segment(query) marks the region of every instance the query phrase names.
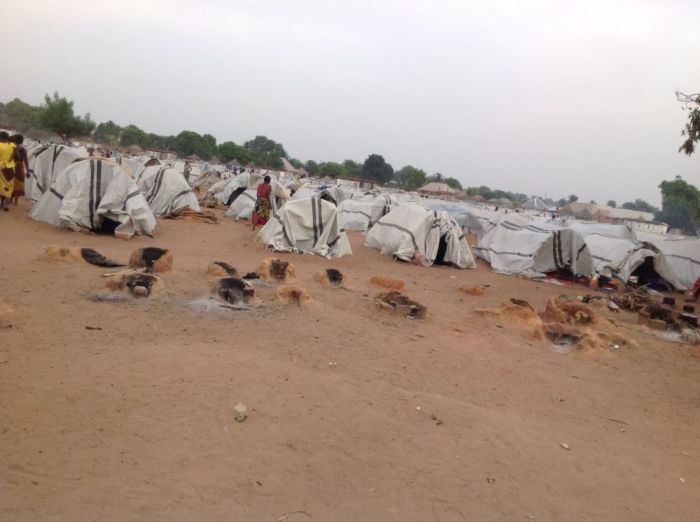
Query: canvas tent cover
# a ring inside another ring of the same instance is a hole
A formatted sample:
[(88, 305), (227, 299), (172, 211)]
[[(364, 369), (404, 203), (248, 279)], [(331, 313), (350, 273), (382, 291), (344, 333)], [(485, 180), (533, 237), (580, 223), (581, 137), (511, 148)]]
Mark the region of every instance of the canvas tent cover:
[(154, 165), (142, 168), (136, 178), (136, 182), (141, 192), (156, 216), (167, 216), (182, 208), (189, 208), (195, 211), (201, 211), (200, 206), (193, 191), (181, 173), (171, 167), (158, 165)]
[(45, 192), (51, 185), (62, 171), (77, 159), (86, 158), (88, 154), (87, 150), (81, 147), (75, 148), (62, 145), (51, 145), (41, 148), (35, 151), (35, 156), (30, 161), (30, 167), (25, 185), (25, 193), (28, 198), (34, 201), (38, 201)]
[(265, 226), (260, 231), (259, 238), (265, 245), (279, 251), (316, 254), (330, 259), (353, 253), (346, 234), (340, 226), (337, 210), (333, 204), (319, 198), (311, 198), (297, 201), (290, 200), (280, 209), (279, 214), (272, 216)]
[(436, 260), (442, 237), (446, 245), (443, 261), (459, 268), (473, 268), (475, 264), (474, 259), (460, 227), (446, 212), (430, 210), (417, 203), (409, 202), (399, 206), (380, 219), (368, 232), (366, 244), (405, 261), (416, 262), (425, 266), (431, 266)]
[(657, 273), (667, 281), (673, 277), (670, 268), (667, 264), (663, 255), (659, 253), (655, 247), (638, 241), (613, 237), (600, 234), (592, 234), (584, 238), (591, 253), (595, 272), (608, 277), (616, 277), (626, 283), (634, 271), (649, 257), (654, 258), (654, 267)]
[(375, 224), (379, 219), (390, 211), (392, 207), (392, 201), (388, 196), (380, 197), (371, 196), (343, 200), (337, 207), (341, 222), (342, 227), (346, 230), (351, 230), (365, 232)]
[(100, 231), (108, 219), (116, 223), (115, 235), (129, 237), (138, 234), (152, 235), (156, 225), (156, 220), (144, 197), (136, 184), (121, 166), (108, 160), (100, 159), (85, 159), (72, 164), (62, 172), (33, 208), (29, 216), (36, 220), (81, 231)]
[(244, 219), (246, 220), (251, 218), (257, 198), (256, 197), (256, 189), (247, 189), (234, 200), (225, 214), (228, 217), (234, 217), (237, 219)]
[(667, 236), (636, 230), (635, 234), (638, 240), (645, 241), (655, 246), (663, 255), (670, 272), (667, 276), (660, 274), (677, 289), (683, 291), (692, 289), (696, 280), (700, 277), (700, 240), (695, 238)]
[(533, 277), (542, 276), (546, 273), (564, 269), (570, 270), (573, 274), (589, 276), (593, 271), (593, 261), (585, 241), (577, 232), (546, 223), (530, 221), (519, 215), (509, 215), (482, 237), (477, 246), (477, 254), (491, 264), (492, 269), (496, 272)]

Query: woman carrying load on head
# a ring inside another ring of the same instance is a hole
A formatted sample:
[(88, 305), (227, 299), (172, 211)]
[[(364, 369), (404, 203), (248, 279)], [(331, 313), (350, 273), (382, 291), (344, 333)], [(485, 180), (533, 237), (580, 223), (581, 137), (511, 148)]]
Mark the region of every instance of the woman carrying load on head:
[(4, 131), (0, 131), (0, 210), (9, 211), (8, 205), (13, 194), (14, 186), (15, 156), (16, 155), (15, 144), (10, 141), (9, 134)]
[(254, 231), (257, 225), (262, 225), (266, 224), (270, 216), (271, 202), (271, 193), (272, 189), (271, 184), (271, 179), (269, 175), (264, 177), (264, 181), (257, 188), (257, 197), (251, 221), (252, 229)]
[(14, 190), (12, 198), (14, 205), (18, 204), (19, 197), (25, 195), (24, 187), (25, 179), (29, 169), (28, 164), (28, 155), (26, 150), (23, 145), (24, 137), (18, 133), (10, 137), (9, 139), (16, 144), (15, 159), (15, 171)]

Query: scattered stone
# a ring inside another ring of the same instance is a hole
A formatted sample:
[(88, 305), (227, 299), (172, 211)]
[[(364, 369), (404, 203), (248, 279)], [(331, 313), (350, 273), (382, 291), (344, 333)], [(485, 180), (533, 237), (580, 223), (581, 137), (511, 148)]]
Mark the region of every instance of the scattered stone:
[(234, 418), (236, 422), (243, 422), (248, 416), (249, 412), (247, 406), (241, 403), (239, 403), (234, 406)]

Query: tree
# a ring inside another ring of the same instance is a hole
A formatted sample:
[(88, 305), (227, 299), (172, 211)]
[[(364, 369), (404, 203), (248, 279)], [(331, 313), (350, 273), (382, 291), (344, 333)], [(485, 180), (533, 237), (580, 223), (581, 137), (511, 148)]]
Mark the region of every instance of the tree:
[(353, 160), (346, 159), (343, 163), (343, 166), (346, 172), (348, 177), (353, 178), (358, 178), (362, 177), (362, 173), (363, 165)]
[(251, 160), (252, 156), (249, 150), (242, 146), (238, 145), (232, 141), (227, 141), (219, 145), (217, 149), (217, 154), (223, 163), (228, 163), (234, 159), (243, 165), (248, 164)]
[(362, 177), (375, 180), (383, 184), (389, 182), (393, 178), (394, 172), (392, 166), (386, 162), (382, 156), (377, 154), (370, 154), (363, 164)]
[(345, 176), (345, 171), (342, 165), (336, 162), (326, 162), (321, 165), (319, 175), (323, 177), (337, 178)]
[(425, 185), (427, 177), (426, 173), (422, 170), (409, 165), (407, 165), (395, 173), (395, 178), (401, 187), (410, 190), (414, 190)]
[(173, 148), (181, 158), (194, 154), (205, 160), (209, 160), (217, 151), (216, 144), (211, 141), (213, 138), (210, 134), (208, 138), (193, 131), (184, 130), (177, 135), (174, 140)]
[(679, 152), (683, 152), (688, 155), (692, 155), (695, 150), (695, 145), (700, 139), (700, 94), (695, 94), (687, 95), (677, 91), (676, 94), (678, 100), (682, 103), (684, 108), (688, 113), (688, 120), (681, 134), (686, 138), (679, 148)]
[(295, 158), (289, 158), (289, 162), (294, 168), (299, 169), (303, 169), (304, 167), (304, 163), (301, 161)]
[(119, 138), (119, 144), (124, 147), (128, 147), (136, 145), (142, 147), (143, 147), (147, 139), (146, 133), (138, 127), (132, 124), (121, 129), (121, 132)]
[(662, 210), (656, 215), (656, 219), (666, 223), (675, 228), (679, 228), (684, 231), (694, 235), (700, 225), (700, 192), (695, 186), (688, 183), (678, 175), (674, 180), (668, 181), (663, 181), (659, 186), (662, 196)]
[(42, 127), (55, 133), (67, 142), (69, 138), (90, 135), (96, 125), (91, 121), (89, 113), (82, 117), (74, 115), (73, 102), (59, 96), (58, 92), (55, 92), (52, 98), (47, 94), (44, 99), (44, 104), (41, 109), (39, 121)]
[(625, 209), (638, 211), (645, 212), (654, 213), (658, 212), (658, 209), (644, 200), (638, 198), (633, 202), (626, 202), (622, 204), (622, 208)]
[(40, 128), (40, 108), (28, 104), (17, 98), (5, 104), (0, 104), (0, 127), (5, 127), (14, 128), (21, 132), (25, 133), (30, 130)]
[(572, 203), (578, 201), (578, 196), (571, 194), (568, 198), (568, 203)]
[(597, 204), (595, 200), (593, 199), (591, 199), (590, 202), (590, 204), (596, 205)]
[(308, 160), (305, 165), (305, 169), (310, 176), (314, 176), (314, 177), (319, 175), (320, 167), (318, 163), (312, 160)]
[(559, 208), (561, 208), (567, 205), (568, 201), (564, 198), (560, 198), (562, 199), (559, 199), (556, 206)]
[(447, 185), (456, 190), (462, 191), (462, 186), (460, 181), (454, 178), (450, 177), (449, 177), (444, 180), (444, 181)]
[(607, 206), (612, 208), (616, 208), (617, 206), (617, 204), (615, 200), (610, 200), (607, 202)]
[(93, 139), (99, 142), (113, 146), (118, 145), (121, 131), (121, 127), (110, 120), (109, 121), (100, 123), (95, 129), (93, 133)]

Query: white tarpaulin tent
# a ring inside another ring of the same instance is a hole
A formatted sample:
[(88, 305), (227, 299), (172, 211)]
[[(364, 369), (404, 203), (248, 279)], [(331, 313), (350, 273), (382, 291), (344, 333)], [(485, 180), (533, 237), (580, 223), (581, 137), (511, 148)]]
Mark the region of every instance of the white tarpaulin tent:
[(140, 190), (153, 212), (157, 216), (169, 216), (173, 211), (183, 208), (189, 208), (195, 211), (201, 211), (197, 198), (182, 174), (173, 168), (159, 164), (141, 168), (136, 177), (136, 182)]
[(111, 161), (102, 159), (85, 159), (72, 164), (61, 172), (53, 183), (30, 212), (30, 218), (79, 231), (101, 231), (113, 227), (116, 236), (130, 237), (136, 234), (152, 235), (156, 225), (156, 220), (144, 197), (136, 184), (121, 166)]
[(332, 204), (319, 198), (310, 198), (296, 201), (289, 201), (282, 207), (277, 215), (271, 216), (268, 222), (261, 230), (258, 237), (265, 245), (279, 251), (316, 254), (330, 259), (353, 253), (346, 234), (340, 226), (336, 207)]
[(417, 203), (409, 202), (399, 206), (380, 219), (368, 232), (366, 245), (379, 249), (382, 253), (392, 255), (402, 260), (429, 266), (435, 263), (450, 264), (459, 268), (473, 268), (476, 264), (460, 226), (446, 212), (429, 210)]
[(66, 167), (76, 160), (88, 157), (88, 153), (86, 149), (82, 147), (77, 148), (61, 145), (49, 145), (42, 149), (37, 150), (33, 159), (30, 163), (30, 169), (25, 184), (25, 191), (26, 197), (34, 201), (38, 201), (55, 180), (59, 173), (63, 171)]
[(389, 212), (393, 206), (391, 199), (388, 195), (378, 197), (374, 196), (366, 196), (355, 198), (345, 200), (338, 204), (338, 211), (340, 218), (342, 228), (346, 230), (351, 230), (365, 232), (375, 224), (378, 220)]
[(611, 224), (592, 222), (580, 221), (572, 219), (567, 219), (563, 221), (563, 226), (576, 231), (583, 237), (585, 238), (592, 234), (599, 234), (617, 238), (630, 239), (634, 239), (632, 231), (627, 225), (621, 224)]
[(575, 275), (590, 276), (593, 272), (593, 262), (588, 248), (583, 238), (575, 231), (547, 223), (531, 221), (518, 214), (510, 214), (483, 236), (476, 247), (477, 255), (490, 263), (493, 270), (501, 273), (522, 275), (536, 277), (559, 270), (568, 270)]
[(616, 277), (622, 281), (627, 282), (632, 273), (645, 262), (646, 258), (653, 258), (654, 269), (664, 279), (668, 281), (674, 276), (663, 255), (658, 252), (656, 248), (649, 244), (637, 241), (598, 234), (591, 234), (584, 238), (590, 251), (596, 273), (609, 277)]
[(252, 215), (257, 199), (255, 189), (247, 189), (238, 196), (231, 204), (225, 215), (228, 217), (235, 217), (237, 220), (242, 219), (247, 220), (251, 219)]
[(635, 234), (638, 240), (650, 243), (656, 247), (663, 255), (670, 272), (668, 276), (663, 277), (677, 289), (683, 291), (692, 289), (696, 281), (700, 276), (700, 239), (680, 236), (669, 236), (636, 230)]

